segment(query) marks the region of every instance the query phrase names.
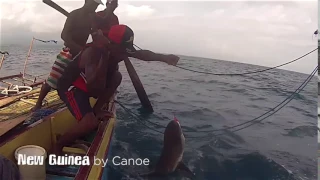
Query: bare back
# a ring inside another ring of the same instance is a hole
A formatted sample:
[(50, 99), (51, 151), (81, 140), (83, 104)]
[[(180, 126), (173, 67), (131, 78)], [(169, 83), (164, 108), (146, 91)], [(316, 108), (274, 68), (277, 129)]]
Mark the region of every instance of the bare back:
[[(62, 34), (62, 36), (69, 38), (75, 43), (79, 46), (84, 47), (86, 44), (88, 39), (91, 32), (91, 19), (89, 15), (90, 14), (84, 13), (81, 9), (77, 9), (77, 10), (72, 11), (65, 24)], [(73, 53), (70, 54), (77, 54), (79, 50), (80, 49), (73, 48), (68, 46), (71, 46), (66, 43), (64, 44), (69, 47)], [(62, 38), (65, 39), (67, 38)]]

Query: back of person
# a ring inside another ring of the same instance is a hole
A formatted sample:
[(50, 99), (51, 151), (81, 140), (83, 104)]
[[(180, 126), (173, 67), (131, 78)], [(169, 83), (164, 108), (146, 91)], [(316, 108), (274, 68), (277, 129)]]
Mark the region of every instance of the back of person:
[[(103, 19), (99, 20), (99, 19), (95, 22), (97, 27), (99, 28), (97, 29), (101, 29), (104, 34), (107, 34), (112, 26), (115, 25), (119, 25), (119, 21), (117, 16), (114, 14), (113, 13), (111, 17), (107, 19)], [(104, 11), (100, 11), (96, 13), (98, 17), (103, 17), (104, 15)]]

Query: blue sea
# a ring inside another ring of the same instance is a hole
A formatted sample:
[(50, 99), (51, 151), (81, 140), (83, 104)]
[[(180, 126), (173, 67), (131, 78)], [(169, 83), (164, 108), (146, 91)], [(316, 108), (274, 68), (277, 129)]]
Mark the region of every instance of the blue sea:
[[(151, 114), (143, 109), (126, 70), (124, 63), (120, 63), (120, 70), (123, 76), (123, 81), (119, 88), (118, 101), (139, 116), (139, 120), (117, 105), (117, 121), (110, 158), (117, 156), (124, 158), (148, 158), (153, 166), (156, 162), (160, 155), (163, 144), (163, 135), (152, 130), (164, 131), (165, 130), (148, 122), (149, 121), (165, 126), (176, 116), (182, 125), (186, 139), (183, 161), (195, 174), (195, 179), (212, 180), (221, 180), (306, 179), (317, 179), (317, 79), (313, 78), (303, 91), (281, 110), (268, 118), (245, 129), (235, 132), (231, 129), (226, 131), (210, 133), (210, 131), (236, 125), (255, 118), (275, 107), (299, 87), (309, 75), (278, 69), (256, 74), (241, 76), (218, 76), (195, 73), (157, 62), (144, 62), (132, 58), (133, 64), (138, 73), (155, 111)], [(181, 56), (178, 66), (200, 71), (219, 73), (238, 73), (260, 69), (264, 69), (266, 67), (205, 58)], [(35, 45), (29, 58), (29, 62), (26, 70), (28, 74), (39, 75), (48, 73), (57, 54), (60, 50), (60, 46), (45, 46)], [(22, 71), (28, 48), (27, 46), (5, 46), (0, 49), (11, 53), (6, 59), (0, 72), (0, 76), (15, 74)], [(109, 169), (109, 179), (136, 179), (135, 174), (140, 173), (145, 173), (149, 171), (149, 166), (114, 166), (110, 164)], [(189, 179), (183, 172), (178, 172), (161, 179)]]

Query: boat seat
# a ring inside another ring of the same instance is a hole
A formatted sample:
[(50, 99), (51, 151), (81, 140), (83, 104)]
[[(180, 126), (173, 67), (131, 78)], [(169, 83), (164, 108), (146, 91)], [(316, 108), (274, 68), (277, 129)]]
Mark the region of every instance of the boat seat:
[(87, 153), (86, 151), (80, 148), (70, 147), (64, 147), (62, 151), (67, 154), (73, 154), (82, 155), (86, 155)]

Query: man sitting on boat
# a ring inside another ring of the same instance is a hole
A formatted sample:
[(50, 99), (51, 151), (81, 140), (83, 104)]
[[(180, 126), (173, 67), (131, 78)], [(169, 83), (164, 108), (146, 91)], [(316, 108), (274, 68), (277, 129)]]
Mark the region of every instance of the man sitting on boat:
[[(97, 37), (101, 37), (101, 31), (98, 31), (97, 34), (93, 36), (94, 43), (89, 43), (79, 55), (67, 67), (58, 82), (58, 93), (60, 97), (66, 104), (73, 116), (80, 122), (69, 130), (59, 139), (54, 150), (54, 154), (60, 154), (63, 147), (67, 144), (72, 142), (81, 136), (85, 135), (98, 127), (100, 121), (98, 119), (99, 113), (96, 108), (92, 108), (89, 101), (89, 97), (98, 97), (97, 104), (102, 104), (98, 101), (105, 101), (105, 98), (99, 98), (105, 96), (105, 93), (114, 93), (121, 82), (122, 78), (121, 74), (115, 70), (113, 64), (117, 64), (110, 59), (110, 51), (115, 55), (119, 55), (125, 53), (130, 53), (134, 51), (133, 44), (133, 31), (128, 27), (124, 25), (117, 25), (112, 27), (108, 34), (108, 39), (106, 40), (102, 38), (94, 38)], [(108, 45), (108, 50), (99, 48), (96, 47), (96, 41), (101, 44)]]
[[(58, 93), (62, 101), (64, 101), (72, 114), (79, 122), (66, 133), (60, 137), (54, 150), (54, 154), (60, 154), (63, 147), (80, 137), (83, 136), (97, 128), (100, 122), (100, 118), (109, 117), (110, 115), (102, 110), (101, 106), (108, 101), (115, 92), (117, 87), (121, 84), (122, 76), (118, 69), (118, 62), (133, 54), (138, 53), (133, 46), (134, 33), (127, 25), (116, 25), (111, 27), (110, 31), (106, 34), (104, 38), (101, 37), (102, 31), (99, 31), (93, 35), (93, 42), (88, 44), (80, 54), (70, 63), (63, 73), (57, 85), (58, 89)], [(145, 58), (147, 61), (157, 59), (164, 62), (163, 58), (168, 56), (164, 55), (160, 55), (150, 52), (150, 57)], [(98, 100), (93, 108), (92, 108), (89, 101), (89, 97), (94, 97)], [(97, 47), (96, 44), (104, 44), (106, 48)], [(153, 54), (157, 57), (152, 57)]]
[(65, 23), (61, 36), (65, 43), (64, 44), (66, 47), (62, 49), (52, 67), (52, 69), (46, 81), (41, 88), (40, 94), (36, 104), (32, 110), (35, 111), (41, 108), (42, 102), (51, 89), (57, 89), (57, 82), (65, 68), (72, 59), (74, 57), (81, 51), (86, 44), (88, 39), (91, 32), (92, 22), (92, 18), (99, 4), (103, 4), (101, 0), (85, 0), (84, 6), (71, 12), (70, 13)]
[[(113, 72), (109, 72), (112, 74), (116, 73), (121, 75), (121, 73), (117, 71), (119, 68), (118, 63), (128, 58), (129, 57), (131, 57), (145, 61), (153, 61), (164, 62), (170, 65), (175, 65), (179, 62), (179, 57), (171, 54), (167, 55), (155, 53), (149, 50), (135, 50), (129, 53), (128, 53), (113, 55), (112, 51), (109, 58), (112, 59), (110, 66), (110, 70), (115, 71)], [(114, 10), (118, 7), (118, 0), (108, 0), (107, 3), (107, 7), (105, 10), (98, 12), (93, 23), (93, 29), (95, 30), (100, 29), (107, 38), (108, 34), (108, 33), (111, 27), (115, 25), (119, 25), (119, 21), (117, 16), (114, 14)], [(112, 91), (107, 91), (104, 98), (107, 102), (110, 99), (114, 92)], [(99, 109), (103, 107), (104, 101), (100, 101), (96, 104), (96, 108)], [(100, 45), (95, 45), (101, 47), (101, 43)]]

